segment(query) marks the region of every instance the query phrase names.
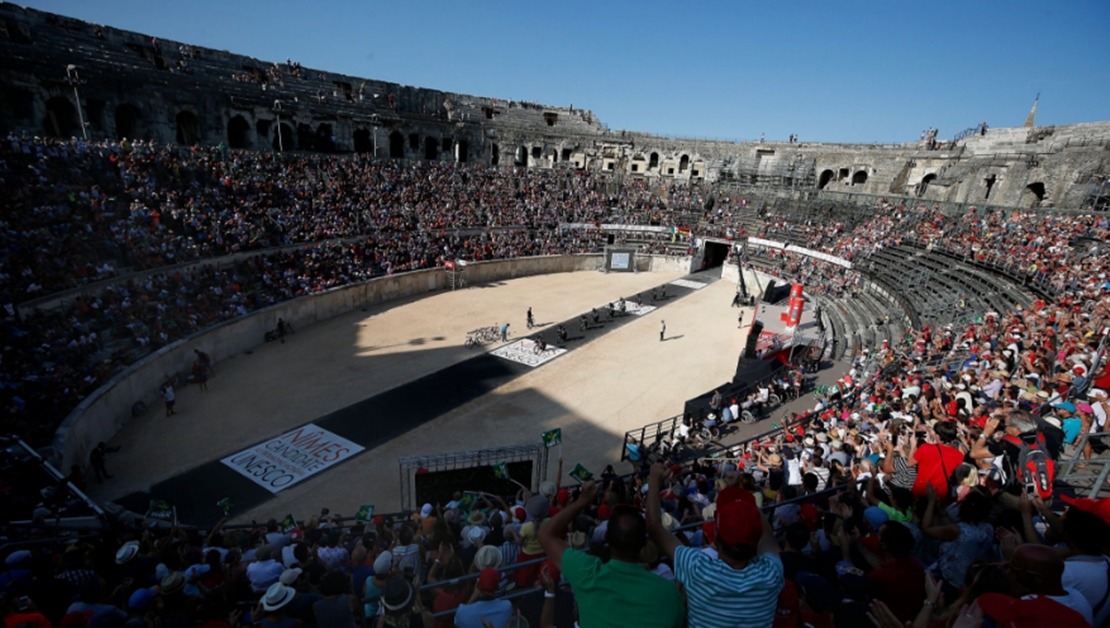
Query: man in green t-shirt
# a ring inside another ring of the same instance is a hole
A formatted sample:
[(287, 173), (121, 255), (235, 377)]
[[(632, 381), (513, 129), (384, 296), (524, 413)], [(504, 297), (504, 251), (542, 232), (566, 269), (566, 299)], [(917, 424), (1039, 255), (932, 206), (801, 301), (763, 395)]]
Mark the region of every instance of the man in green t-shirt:
[(591, 480), (583, 484), (580, 497), (554, 516), (540, 529), (538, 536), (546, 554), (572, 586), (579, 611), (579, 624), (584, 628), (624, 628), (631, 625), (640, 628), (675, 628), (684, 624), (686, 612), (681, 594), (673, 583), (646, 570), (639, 562), (639, 555), (647, 540), (647, 525), (639, 510), (623, 504), (612, 509), (605, 537), (610, 549), (611, 561), (604, 563), (596, 557), (568, 547), (565, 537), (568, 528), (575, 518), (593, 504), (598, 492), (598, 486)]

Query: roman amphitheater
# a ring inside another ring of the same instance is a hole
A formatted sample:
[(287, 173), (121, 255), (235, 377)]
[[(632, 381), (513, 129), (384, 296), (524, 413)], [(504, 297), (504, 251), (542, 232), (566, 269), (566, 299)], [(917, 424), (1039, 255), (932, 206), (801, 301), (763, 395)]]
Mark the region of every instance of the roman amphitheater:
[[(530, 492), (551, 481), (577, 486), (571, 467), (636, 479), (643, 461), (667, 461), (693, 485), (713, 464), (763, 470), (785, 448), (833, 441), (854, 464), (872, 450), (871, 421), (913, 411), (982, 431), (989, 412), (1006, 399), (1071, 439), (1061, 446), (1057, 477), (1077, 495), (1100, 496), (1110, 465), (1089, 451), (1088, 435), (1107, 431), (1092, 407), (1105, 383), (1110, 122), (1037, 127), (1035, 106), (1022, 127), (981, 129), (903, 145), (700, 141), (609, 128), (588, 109), (443, 92), (193, 46), (4, 3), (0, 7), (0, 130), (3, 134), (6, 308), (4, 399), (11, 459), (40, 464), (54, 475), (20, 477), (7, 521), (51, 519), (67, 494), (67, 516), (82, 526), (157, 514), (154, 504), (172, 504), (175, 521), (203, 528), (226, 516), (236, 525), (292, 515), (300, 523), (325, 507), (350, 519), (365, 505), (403, 518), (458, 491), (504, 492), (503, 462)], [(718, 429), (704, 426), (767, 386), (777, 399)], [(558, 445), (540, 438), (559, 428)]]

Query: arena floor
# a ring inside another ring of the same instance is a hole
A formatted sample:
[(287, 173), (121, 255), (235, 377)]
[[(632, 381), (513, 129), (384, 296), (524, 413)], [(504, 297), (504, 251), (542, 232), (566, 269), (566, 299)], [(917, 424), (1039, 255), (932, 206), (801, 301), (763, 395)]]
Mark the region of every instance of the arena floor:
[[(682, 273), (609, 274), (580, 272), (517, 279), (419, 298), (390, 302), (300, 330), (284, 344), (271, 343), (218, 364), (206, 394), (192, 387), (178, 393), (178, 415), (166, 419), (161, 408), (126, 426), (111, 443), (122, 448), (107, 460), (114, 479), (90, 488), (94, 498), (110, 501), (134, 493), (300, 425), (477, 355), (462, 345), (467, 330), (508, 320), (517, 336), (525, 333), (525, 310), (531, 305), (538, 324), (566, 320), (601, 304), (678, 279)], [(623, 432), (680, 412), (686, 399), (732, 377), (745, 332), (736, 328), (737, 309), (728, 307), (735, 287), (720, 280), (632, 321), (449, 412), (289, 488), (235, 518), (245, 521), (289, 513), (305, 517), (325, 506), (335, 513), (352, 514), (360, 504), (374, 504), (380, 513), (398, 510), (400, 497), (397, 458), (409, 455), (457, 451), (536, 442), (542, 430), (563, 427), (563, 450), (567, 471), (577, 462), (596, 472), (619, 459)], [(659, 342), (660, 319), (667, 319), (667, 342)], [(548, 474), (557, 472), (553, 455)]]

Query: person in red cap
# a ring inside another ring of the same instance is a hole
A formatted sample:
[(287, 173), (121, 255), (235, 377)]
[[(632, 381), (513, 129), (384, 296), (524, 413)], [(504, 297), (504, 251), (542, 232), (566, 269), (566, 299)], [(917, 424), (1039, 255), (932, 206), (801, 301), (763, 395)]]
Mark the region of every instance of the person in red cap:
[(775, 621), (779, 595), (784, 585), (784, 567), (779, 555), (780, 549), (768, 520), (757, 507), (752, 493), (739, 487), (727, 487), (717, 495), (714, 545), (721, 559), (717, 560), (695, 548), (685, 546), (663, 526), (661, 518), (661, 485), (668, 471), (658, 462), (650, 469), (647, 508), (648, 530), (660, 551), (673, 560), (676, 581), (684, 585), (688, 606), (688, 625), (692, 628), (712, 628), (730, 626), (771, 627)]
[(1090, 626), (1093, 620), (1092, 609), (1082, 594), (1062, 584), (1064, 562), (1054, 549), (1041, 545), (1027, 543), (1016, 547), (1009, 563), (1009, 569), (1013, 578), (1015, 594), (1022, 596), (1019, 600), (1000, 594), (991, 593), (980, 596), (977, 602), (983, 613), (1003, 626), (1043, 626), (1050, 625), (1056, 628), (1075, 626)]
[(1063, 516), (1062, 524), (1064, 539), (1066, 544), (1064, 570), (1061, 582), (1065, 588), (1073, 588), (1081, 593), (1092, 607), (1095, 627), (1103, 625), (1110, 619), (1110, 560), (1107, 556), (1106, 548), (1110, 538), (1110, 499), (1073, 498), (1062, 495), (1062, 500), (1070, 506)]
[(580, 497), (550, 519), (538, 532), (539, 541), (550, 560), (572, 586), (578, 606), (580, 625), (591, 628), (624, 628), (631, 625), (640, 628), (676, 628), (685, 624), (686, 612), (682, 596), (672, 582), (645, 570), (638, 560), (647, 540), (647, 531), (642, 513), (632, 506), (620, 505), (613, 508), (604, 538), (609, 546), (611, 559), (606, 563), (596, 557), (570, 547), (565, 539), (567, 529), (574, 520), (595, 502), (599, 488), (594, 481), (583, 483)]
[(494, 568), (484, 568), (480, 572), (476, 588), (469, 602), (458, 607), (455, 616), (455, 625), (461, 628), (483, 628), (487, 623), (494, 628), (502, 628), (511, 617), (513, 612), (512, 604), (509, 600), (501, 599), (494, 599), (501, 581), (501, 574)]

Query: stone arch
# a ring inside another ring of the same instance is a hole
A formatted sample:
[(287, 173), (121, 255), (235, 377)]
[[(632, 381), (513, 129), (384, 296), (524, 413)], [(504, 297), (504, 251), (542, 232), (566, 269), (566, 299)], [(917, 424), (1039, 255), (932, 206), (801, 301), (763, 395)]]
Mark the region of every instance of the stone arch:
[(515, 160), (516, 165), (521, 166), (527, 166), (528, 162), (528, 150), (526, 146), (521, 145), (516, 149)]
[(404, 136), (398, 131), (393, 131), (389, 137), (389, 157), (393, 159), (400, 159), (405, 157), (405, 143)]
[(919, 185), (918, 196), (921, 196), (925, 194), (929, 185), (938, 178), (936, 173), (929, 173), (924, 176), (921, 181)]
[(568, 148), (564, 148), (561, 152), (561, 161), (570, 161), (572, 156), (572, 149)]
[(302, 150), (307, 150), (311, 151), (316, 149), (315, 134), (310, 125), (305, 123), (299, 123), (297, 126), (297, 146)]
[(1033, 207), (1037, 207), (1042, 201), (1043, 203), (1046, 193), (1046, 189), (1043, 182), (1036, 182), (1028, 184), (1025, 188), (1025, 192), (1033, 196), (1030, 206)]
[(353, 139), (354, 151), (358, 153), (373, 153), (373, 141), (370, 130), (366, 129), (357, 129), (353, 135)]
[(199, 121), (195, 113), (189, 110), (182, 110), (176, 114), (176, 143), (187, 146), (195, 144), (200, 140), (199, 125)]
[(851, 183), (854, 187), (854, 185), (861, 185), (865, 184), (868, 178), (868, 173), (863, 170), (859, 170), (852, 175)]
[(689, 166), (690, 162), (689, 156), (685, 154), (680, 156), (679, 165), (679, 173), (685, 172)]
[(416, 133), (412, 133), (408, 136), (409, 148), (413, 153), (420, 151), (421, 147), (420, 136)]
[(822, 171), (819, 177), (817, 186), (819, 190), (825, 189), (828, 184), (832, 181), (835, 174), (832, 169), (827, 169)]
[(491, 165), (498, 165), (500, 158), (500, 153), (499, 146), (496, 142), (491, 145)]
[(114, 121), (116, 136), (117, 139), (129, 138), (133, 139), (138, 136), (141, 113), (137, 107), (128, 103), (118, 105), (114, 112)]
[(316, 150), (324, 152), (333, 152), (337, 149), (333, 138), (334, 132), (332, 124), (328, 123), (322, 123), (317, 126), (315, 133), (315, 144)]
[(542, 147), (538, 146), (534, 146), (531, 150), (531, 154), (532, 158), (536, 159), (540, 159), (542, 156)]
[(295, 149), (295, 137), (293, 129), (288, 122), (282, 122), (275, 131), (272, 146), (274, 150), (280, 150), (285, 151)]
[(468, 141), (464, 140), (459, 140), (455, 146), (455, 151), (456, 161), (459, 163), (467, 163), (469, 159), (469, 148)]
[(649, 157), (648, 164), (648, 169), (651, 170), (656, 169), (659, 165), (659, 152), (652, 152)]
[(424, 160), (436, 160), (439, 156), (439, 143), (435, 137), (427, 136), (424, 142)]
[(241, 115), (236, 115), (229, 120), (227, 127), (227, 140), (229, 147), (237, 149), (250, 148), (250, 123)]
[(71, 137), (81, 130), (76, 109), (72, 102), (68, 99), (63, 97), (52, 97), (46, 103), (46, 115), (44, 119), (44, 129), (47, 135), (62, 137)]

